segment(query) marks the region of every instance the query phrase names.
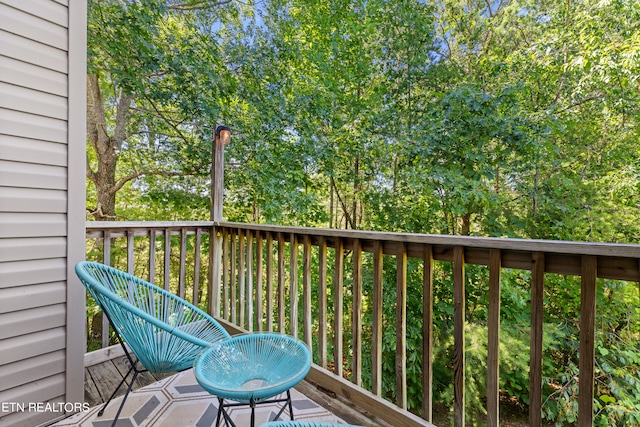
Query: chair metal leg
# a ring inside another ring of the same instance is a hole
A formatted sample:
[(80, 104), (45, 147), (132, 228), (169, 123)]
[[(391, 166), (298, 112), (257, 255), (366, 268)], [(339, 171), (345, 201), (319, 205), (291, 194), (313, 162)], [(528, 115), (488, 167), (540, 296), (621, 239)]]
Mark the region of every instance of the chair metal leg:
[(252, 397), (250, 400), (251, 414), (251, 420), (250, 425), (251, 427), (255, 427), (255, 401)]
[(287, 397), (290, 414), (290, 418), (293, 422), (294, 418), (292, 403), (290, 392), (290, 390), (287, 390)]
[[(131, 391), (136, 378), (141, 373), (147, 371), (146, 369), (137, 369), (137, 360), (131, 355), (119, 333), (114, 329), (116, 337), (122, 348), (130, 364), (130, 368), (117, 387), (98, 413), (98, 416), (102, 416), (106, 408), (114, 397), (115, 397), (118, 391), (133, 371), (133, 375), (125, 393), (122, 401), (114, 419), (110, 427), (115, 427), (116, 424), (125, 402), (128, 396)], [(109, 316), (103, 308), (103, 312), (108, 316), (109, 324), (113, 324)]]
[[(255, 410), (256, 406), (264, 404), (280, 403), (284, 403), (272, 421), (278, 420), (285, 410), (289, 408), (291, 420), (294, 420), (292, 401), (289, 389), (286, 393), (287, 397), (285, 398), (276, 398), (260, 401), (255, 401), (254, 399), (250, 399), (249, 404), (251, 411), (251, 427), (255, 427)], [(225, 408), (229, 408), (239, 406), (246, 406), (247, 403), (225, 403), (223, 398), (218, 397), (219, 404), (216, 422), (216, 427), (220, 427), (221, 416), (223, 417), (227, 426), (236, 427), (236, 425), (232, 420)]]

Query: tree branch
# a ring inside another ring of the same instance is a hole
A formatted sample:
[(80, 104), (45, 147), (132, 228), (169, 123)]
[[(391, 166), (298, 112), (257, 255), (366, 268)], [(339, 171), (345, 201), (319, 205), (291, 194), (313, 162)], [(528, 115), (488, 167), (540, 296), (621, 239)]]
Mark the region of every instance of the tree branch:
[(558, 111), (558, 113), (561, 113), (574, 108), (582, 105), (586, 103), (603, 97), (605, 93), (601, 92), (592, 95), (575, 102), (572, 104)]
[(233, 2), (235, 0), (224, 0), (216, 2), (211, 2), (206, 0), (190, 3), (174, 4), (169, 6), (169, 10), (170, 9), (181, 11), (203, 10), (210, 9), (216, 7), (225, 5)]
[(181, 172), (177, 172), (154, 170), (142, 170), (130, 174), (118, 180), (114, 186), (110, 190), (111, 193), (115, 193), (121, 189), (126, 183), (144, 175), (156, 175), (166, 177), (183, 176), (187, 175)]
[(149, 97), (145, 95), (145, 99), (150, 103), (153, 108), (160, 117), (163, 120), (173, 128), (176, 132), (179, 137), (184, 141), (188, 143), (189, 141), (187, 138), (174, 123), (174, 120), (172, 120), (165, 116), (155, 104)]

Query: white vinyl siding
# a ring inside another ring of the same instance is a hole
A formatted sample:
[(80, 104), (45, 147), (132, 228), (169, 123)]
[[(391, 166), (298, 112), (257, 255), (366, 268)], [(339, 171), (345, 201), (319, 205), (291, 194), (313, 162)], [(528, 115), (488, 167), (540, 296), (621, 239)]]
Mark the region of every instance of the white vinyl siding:
[[(83, 403), (84, 292), (73, 271), (73, 266), (84, 254), (84, 155), (86, 38), (86, 0), (45, 0), (0, 0), (0, 402), (19, 403), (68, 402)], [(0, 425), (35, 426), (48, 423), (62, 415), (58, 413), (15, 411), (10, 413), (0, 412)]]

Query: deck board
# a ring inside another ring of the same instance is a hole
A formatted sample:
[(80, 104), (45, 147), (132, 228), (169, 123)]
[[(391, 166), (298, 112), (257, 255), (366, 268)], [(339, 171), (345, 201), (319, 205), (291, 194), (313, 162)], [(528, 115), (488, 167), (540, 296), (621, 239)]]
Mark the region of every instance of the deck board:
[[(124, 377), (129, 368), (129, 363), (126, 356), (121, 356), (85, 368), (85, 402), (92, 406), (105, 402)], [(144, 372), (137, 377), (131, 390), (135, 390), (160, 380), (173, 374), (153, 374), (149, 372)], [(126, 385), (123, 385), (116, 396), (120, 396), (124, 394), (126, 390)]]

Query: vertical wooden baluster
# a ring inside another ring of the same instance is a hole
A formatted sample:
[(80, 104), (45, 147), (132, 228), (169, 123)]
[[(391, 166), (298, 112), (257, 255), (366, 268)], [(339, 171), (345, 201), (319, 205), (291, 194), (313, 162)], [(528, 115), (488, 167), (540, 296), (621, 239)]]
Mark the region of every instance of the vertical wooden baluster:
[(578, 427), (592, 427), (593, 419), (593, 406), (595, 371), (595, 328), (596, 306), (597, 256), (582, 255), (581, 264), (581, 291), (579, 364), (579, 376)]
[(406, 327), (407, 311), (406, 307), (407, 289), (407, 249), (406, 244), (401, 243), (396, 259), (397, 270), (396, 297), (396, 356), (395, 360), (396, 376), (396, 404), (403, 409), (407, 409), (407, 390), (406, 367)]
[(186, 272), (186, 241), (187, 239), (186, 230), (183, 226), (180, 231), (180, 242), (179, 275), (179, 289), (178, 293), (179, 297), (184, 299), (186, 291), (185, 292)]
[(422, 373), (422, 417), (427, 421), (432, 422), (433, 395), (433, 372), (432, 374), (433, 349), (433, 249), (431, 245), (423, 245), (423, 330)]
[(195, 242), (194, 253), (194, 269), (193, 288), (192, 301), (194, 305), (198, 306), (200, 297), (200, 291), (199, 289), (200, 283), (201, 255), (201, 234), (202, 232), (200, 228), (196, 228)]
[(253, 231), (247, 231), (246, 258), (246, 268), (247, 272), (246, 289), (246, 318), (248, 331), (253, 332), (254, 327), (253, 322), (253, 304), (254, 300), (253, 291)]
[(304, 341), (311, 350), (313, 349), (312, 330), (312, 320), (311, 275), (311, 244), (309, 235), (304, 235), (303, 240), (303, 327)]
[(545, 262), (545, 258), (544, 253), (534, 252), (532, 259), (531, 298), (531, 319), (530, 342), (530, 378), (529, 382), (530, 394), (529, 419), (529, 425), (534, 426), (540, 426), (542, 423), (542, 376), (543, 334), (543, 302)]
[[(104, 231), (103, 246), (103, 264), (111, 267), (111, 237), (109, 231)], [(101, 333), (102, 347), (104, 348), (109, 346), (109, 336), (110, 338), (109, 329), (110, 325), (107, 316), (103, 312), (102, 319), (102, 335)]]
[(382, 393), (382, 339), (383, 333), (382, 329), (383, 289), (383, 243), (377, 239), (374, 243), (373, 276), (373, 295), (372, 318), (372, 379), (372, 392), (380, 397)]
[(362, 384), (362, 245), (360, 239), (355, 239), (353, 246), (353, 271), (352, 314), (352, 382), (359, 386)]
[(266, 279), (267, 281), (265, 294), (266, 302), (267, 332), (273, 332), (273, 319), (274, 315), (273, 302), (273, 235), (270, 231), (267, 235), (267, 242), (266, 246), (267, 260), (266, 258), (267, 266)]
[(127, 272), (132, 275), (135, 275), (134, 256), (134, 251), (135, 247), (134, 240), (134, 230), (126, 230), (127, 242)]
[(263, 303), (263, 238), (262, 233), (258, 231), (256, 234), (256, 324), (258, 333), (264, 330), (263, 314), (264, 312)]
[(465, 323), (465, 270), (464, 247), (456, 246), (453, 251), (454, 289), (454, 427), (464, 427), (465, 423), (465, 333), (464, 329)]
[(244, 327), (245, 315), (245, 291), (246, 277), (245, 262), (246, 258), (245, 249), (245, 232), (241, 228), (238, 235), (238, 284), (239, 306), (239, 321), (238, 325), (242, 328)]
[(282, 233), (278, 233), (278, 257), (277, 261), (278, 265), (277, 290), (278, 328), (278, 332), (285, 333), (285, 270), (284, 247), (284, 236)]
[(230, 289), (230, 314), (231, 316), (230, 321), (235, 324), (237, 324), (237, 282), (236, 278), (237, 274), (237, 233), (233, 229), (230, 234), (231, 244), (231, 249), (230, 247), (231, 254), (230, 277), (230, 281), (229, 285)]
[(501, 263), (501, 253), (499, 249), (490, 249), (489, 272), (488, 333), (487, 390), (487, 419), (488, 427), (499, 427), (499, 345), (500, 323), (500, 289)]
[(320, 237), (318, 253), (319, 260), (318, 287), (318, 325), (319, 329), (318, 338), (318, 362), (321, 367), (327, 369), (327, 243), (325, 237)]
[(171, 250), (171, 242), (170, 231), (168, 228), (164, 230), (164, 278), (163, 276), (164, 284), (164, 289), (168, 291), (170, 290), (170, 272)]
[(231, 305), (230, 296), (230, 270), (229, 243), (230, 245), (229, 231), (226, 227), (223, 231), (222, 260), (222, 293), (223, 297), (222, 304), (222, 315), (225, 320), (230, 320), (230, 303)]
[(344, 242), (339, 237), (336, 242), (334, 275), (333, 279), (334, 291), (333, 293), (334, 297), (334, 373), (339, 376), (343, 376), (343, 299), (344, 289), (343, 285), (344, 271)]
[(298, 237), (293, 233), (291, 233), (290, 238), (290, 321), (291, 335), (297, 338), (298, 336), (298, 310), (299, 306), (298, 301), (299, 292), (298, 285), (299, 281), (298, 276)]
[(149, 234), (149, 274), (148, 279), (150, 283), (155, 284), (156, 255), (156, 230), (152, 229)]

